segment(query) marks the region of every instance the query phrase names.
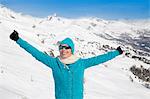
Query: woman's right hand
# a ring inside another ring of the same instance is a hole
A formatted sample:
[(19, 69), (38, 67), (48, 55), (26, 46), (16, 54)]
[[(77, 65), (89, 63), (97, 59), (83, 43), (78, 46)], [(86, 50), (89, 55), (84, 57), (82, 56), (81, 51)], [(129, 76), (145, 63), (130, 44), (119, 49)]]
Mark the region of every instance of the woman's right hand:
[(11, 39), (15, 41), (17, 41), (19, 39), (19, 35), (17, 31), (15, 29), (10, 35), (10, 39)]

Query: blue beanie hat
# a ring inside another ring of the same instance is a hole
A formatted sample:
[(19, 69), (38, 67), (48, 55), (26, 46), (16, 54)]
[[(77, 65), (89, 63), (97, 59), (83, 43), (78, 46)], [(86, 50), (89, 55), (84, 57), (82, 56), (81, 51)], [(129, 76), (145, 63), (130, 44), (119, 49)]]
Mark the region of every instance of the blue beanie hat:
[(66, 44), (71, 47), (71, 50), (73, 54), (74, 52), (74, 44), (72, 40), (73, 39), (67, 38), (63, 39), (65, 40), (60, 41), (60, 44)]

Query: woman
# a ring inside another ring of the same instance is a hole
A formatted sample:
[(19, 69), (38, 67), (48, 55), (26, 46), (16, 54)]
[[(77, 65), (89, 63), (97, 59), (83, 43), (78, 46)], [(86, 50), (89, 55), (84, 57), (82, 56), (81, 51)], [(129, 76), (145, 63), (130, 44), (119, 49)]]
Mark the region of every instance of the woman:
[(100, 55), (93, 57), (85, 59), (79, 58), (74, 55), (74, 45), (73, 41), (69, 38), (67, 38), (61, 41), (60, 44), (59, 48), (60, 56), (59, 56), (55, 58), (48, 55), (38, 50), (34, 47), (19, 37), (18, 32), (14, 30), (14, 31), (10, 36), (11, 39), (13, 40), (28, 52), (34, 57), (38, 60), (52, 69), (53, 76), (55, 84), (55, 95), (56, 99), (83, 99), (83, 91), (84, 73), (85, 69), (90, 68), (88, 67), (94, 66), (112, 59), (119, 55), (123, 53), (123, 52), (119, 46), (116, 50), (115, 50), (102, 55)]

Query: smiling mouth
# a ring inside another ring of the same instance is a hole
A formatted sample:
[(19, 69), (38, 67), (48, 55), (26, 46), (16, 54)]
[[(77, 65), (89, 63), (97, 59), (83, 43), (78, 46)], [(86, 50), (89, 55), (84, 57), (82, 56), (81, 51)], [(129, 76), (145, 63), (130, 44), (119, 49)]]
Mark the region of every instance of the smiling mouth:
[(62, 55), (66, 55), (68, 53), (62, 53)]

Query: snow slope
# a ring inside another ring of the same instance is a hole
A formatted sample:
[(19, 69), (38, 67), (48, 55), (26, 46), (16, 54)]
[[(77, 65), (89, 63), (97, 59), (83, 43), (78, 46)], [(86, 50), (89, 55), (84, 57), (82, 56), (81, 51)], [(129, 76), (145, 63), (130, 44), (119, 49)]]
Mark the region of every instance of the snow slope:
[[(81, 57), (85, 58), (97, 55), (104, 53), (112, 48), (113, 49), (121, 45), (124, 50), (129, 52), (133, 55), (138, 55), (133, 50), (139, 51), (145, 54), (140, 56), (147, 58), (145, 59), (150, 59), (149, 55), (150, 47), (148, 41), (147, 43), (140, 39), (141, 36), (144, 37), (150, 38), (150, 24), (149, 20), (145, 21), (135, 21), (135, 22), (123, 20), (105, 20), (97, 18), (91, 18), (69, 19), (63, 18), (56, 15), (49, 16), (46, 18), (37, 18), (30, 16), (24, 15), (20, 13), (16, 13), (5, 7), (1, 5), (0, 8), (0, 34), (1, 32), (0, 41), (0, 99), (54, 99), (54, 84), (51, 69), (50, 69), (35, 59), (29, 54), (18, 46), (16, 43), (9, 39), (9, 35), (12, 33), (14, 29), (18, 31), (20, 36), (21, 37), (40, 50), (45, 52), (52, 51), (57, 57), (58, 53), (58, 47), (57, 42), (65, 38), (65, 37), (69, 37), (73, 39), (76, 45), (76, 54)], [(85, 73), (84, 94), (84, 99), (143, 99), (149, 99), (150, 95), (150, 89), (144, 87), (139, 80), (134, 78), (134, 75), (129, 71), (130, 67), (134, 65), (139, 66), (143, 66), (146, 68), (150, 68), (150, 65), (138, 60), (133, 59), (124, 55), (122, 55), (110, 61), (88, 69)], [(146, 46), (138, 47), (140, 43), (139, 41), (143, 41)], [(134, 81), (131, 83), (131, 76)], [(104, 46), (109, 45), (109, 48)], [(138, 42), (136, 39), (139, 39)]]

